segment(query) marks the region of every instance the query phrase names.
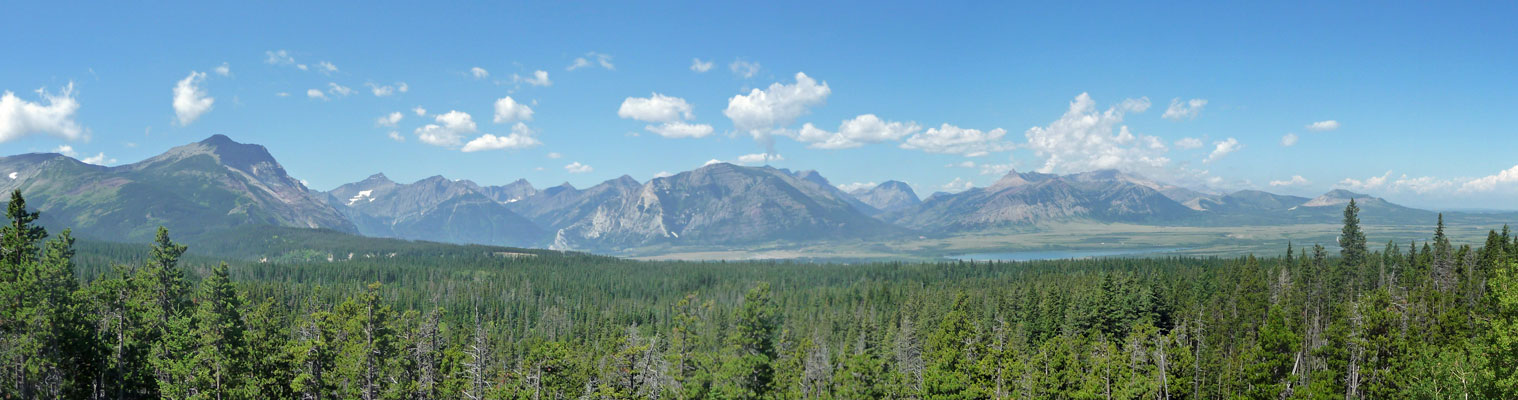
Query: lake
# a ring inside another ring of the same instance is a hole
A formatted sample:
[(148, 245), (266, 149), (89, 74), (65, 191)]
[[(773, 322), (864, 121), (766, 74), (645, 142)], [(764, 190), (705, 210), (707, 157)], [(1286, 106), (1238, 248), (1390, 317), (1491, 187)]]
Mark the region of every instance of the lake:
[(1131, 256), (1142, 256), (1176, 252), (1184, 249), (1178, 248), (1154, 248), (1152, 249), (1079, 249), (1002, 252), (973, 253), (960, 255), (946, 256), (951, 259), (969, 261), (1026, 261), (1064, 259), (1080, 259), (1102, 257)]

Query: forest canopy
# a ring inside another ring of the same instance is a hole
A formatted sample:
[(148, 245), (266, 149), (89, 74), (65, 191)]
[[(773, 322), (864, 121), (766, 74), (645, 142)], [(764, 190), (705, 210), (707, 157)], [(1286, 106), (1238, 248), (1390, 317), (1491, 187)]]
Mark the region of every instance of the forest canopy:
[(257, 260), (193, 256), (162, 227), (148, 247), (76, 243), (67, 230), (48, 235), (18, 190), (11, 195), (0, 242), (0, 398), (138, 399), (143, 398), (230, 399), (710, 399), (1247, 398), (1516, 398), (1518, 388), (1518, 239), (1505, 228), (1478, 245), (1450, 243), (1441, 216), (1425, 242), (1375, 244), (1364, 235), (1354, 201), (1345, 208), (1337, 253), (1317, 244), (1291, 244), (1280, 256), (1223, 258), (1113, 258), (1050, 261), (829, 264), (774, 262), (642, 262), (574, 253), (498, 251), (480, 246), (411, 245), (403, 252), (367, 244), (347, 254)]

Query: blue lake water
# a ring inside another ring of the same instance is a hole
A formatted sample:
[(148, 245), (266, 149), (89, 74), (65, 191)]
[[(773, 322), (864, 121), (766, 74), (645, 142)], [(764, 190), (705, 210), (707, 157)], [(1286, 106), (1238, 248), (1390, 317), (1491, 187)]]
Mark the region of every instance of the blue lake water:
[(1152, 249), (1093, 249), (1045, 250), (1006, 252), (973, 253), (960, 255), (947, 256), (946, 258), (968, 261), (1026, 261), (1064, 259), (1078, 259), (1102, 257), (1133, 256), (1144, 256), (1175, 252), (1184, 249), (1176, 248), (1156, 248)]

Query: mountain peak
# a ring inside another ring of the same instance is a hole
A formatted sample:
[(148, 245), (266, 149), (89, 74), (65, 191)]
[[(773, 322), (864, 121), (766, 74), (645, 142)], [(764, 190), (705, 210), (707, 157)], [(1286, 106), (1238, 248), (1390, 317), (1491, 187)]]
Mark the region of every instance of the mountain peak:
[(376, 173), (366, 178), (364, 181), (369, 182), (393, 182), (383, 173)]

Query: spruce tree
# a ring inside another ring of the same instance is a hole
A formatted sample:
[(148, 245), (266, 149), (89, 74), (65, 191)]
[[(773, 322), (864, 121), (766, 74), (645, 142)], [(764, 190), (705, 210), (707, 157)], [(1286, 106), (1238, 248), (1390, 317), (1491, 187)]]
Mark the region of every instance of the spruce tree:
[(242, 306), (230, 280), (227, 263), (221, 263), (202, 281), (194, 316), (194, 328), (195, 349), (193, 355), (195, 398), (221, 400), (239, 394), (242, 387), (241, 381), (247, 365), (247, 350), (244, 323), (240, 310)]

